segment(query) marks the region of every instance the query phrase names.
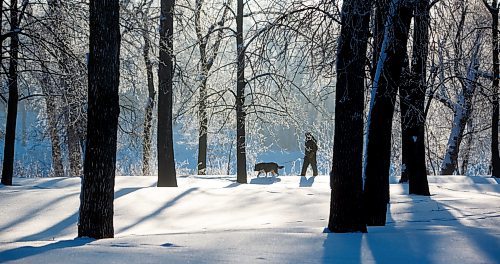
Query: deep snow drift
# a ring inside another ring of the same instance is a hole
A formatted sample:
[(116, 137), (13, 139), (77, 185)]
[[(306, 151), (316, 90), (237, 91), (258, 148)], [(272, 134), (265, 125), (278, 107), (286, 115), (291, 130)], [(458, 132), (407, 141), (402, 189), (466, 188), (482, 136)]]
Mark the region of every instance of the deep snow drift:
[(115, 238), (102, 240), (76, 239), (80, 184), (80, 178), (48, 178), (28, 179), (14, 178), (14, 187), (0, 186), (0, 262), (39, 263), (280, 263), (500, 263), (500, 185), (493, 178), (456, 176), (429, 176), (432, 197), (407, 195), (407, 185), (391, 184), (391, 199), (385, 227), (370, 227), (368, 234), (332, 234), (323, 232), (328, 220), (330, 192), (327, 176), (309, 177), (287, 176), (249, 179), (249, 184), (242, 185), (235, 183), (233, 177), (205, 176), (179, 177), (179, 188), (155, 188), (156, 177), (117, 177), (115, 191)]

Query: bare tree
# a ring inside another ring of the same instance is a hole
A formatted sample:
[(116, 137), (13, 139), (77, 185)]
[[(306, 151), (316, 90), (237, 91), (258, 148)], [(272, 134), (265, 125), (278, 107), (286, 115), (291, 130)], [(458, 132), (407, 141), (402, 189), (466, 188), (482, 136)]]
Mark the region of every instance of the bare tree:
[(426, 81), (428, 48), (429, 42), (429, 30), (430, 16), (429, 12), (431, 7), (429, 0), (418, 0), (414, 6), (414, 20), (413, 47), (410, 72), (405, 77), (408, 79), (402, 81), (400, 87), (401, 120), (402, 152), (402, 166), (404, 170), (402, 173), (401, 182), (409, 181), (409, 194), (430, 195), (427, 179), (427, 173), (425, 161), (425, 123), (424, 106), (427, 87)]
[(492, 57), (493, 63), (492, 102), (492, 108), (493, 106), (491, 125), (492, 128), (491, 133), (491, 157), (492, 177), (500, 177), (500, 158), (498, 137), (499, 113), (499, 101), (498, 97), (499, 81), (500, 70), (499, 53), (498, 30), (499, 9), (497, 0), (492, 0), (491, 6), (486, 0), (482, 0), (484, 4), (490, 13), (492, 20), (491, 26), (492, 34)]
[[(1, 183), (5, 185), (12, 185), (12, 181), (14, 164), (16, 121), (17, 117), (19, 95), (18, 86), (18, 67), (19, 41), (19, 27), (21, 19), (28, 2), (24, 0), (21, 11), (20, 13), (17, 0), (11, 0), (10, 5), (10, 32), (2, 35), (2, 42), (7, 36), (10, 36), (9, 65), (7, 81), (9, 93), (7, 114), (5, 140)], [(3, 7), (3, 0), (1, 4)]]
[(158, 119), (157, 142), (158, 168), (158, 187), (177, 187), (173, 142), (173, 122), (172, 118), (173, 104), (173, 38), (173, 21), (175, 0), (161, 0), (160, 27), (160, 42), (159, 69), (158, 76), (159, 80), (158, 99)]
[(90, 0), (90, 15), (89, 19), (90, 25), (88, 75), (88, 83), (89, 95), (87, 135), (84, 169), (84, 176), (82, 180), (82, 185), (78, 231), (78, 237), (89, 237), (98, 239), (105, 238), (110, 238), (114, 236), (113, 219), (113, 209), (117, 140), (118, 118), (120, 112), (119, 101), (119, 71), (120, 39), (119, 14), (119, 0), (102, 1)]
[(412, 6), (405, 0), (394, 0), (390, 2), (389, 15), (385, 25), (384, 39), (382, 44), (372, 89), (372, 93), (368, 123), (368, 133), (366, 147), (365, 183), (364, 190), (365, 220), (368, 225), (385, 225), (387, 205), (389, 201), (389, 172), (391, 152), (391, 142), (392, 120), (397, 90), (400, 83), (401, 73), (406, 52), (406, 47), (412, 15)]
[(365, 66), (369, 29), (370, 13), (372, 1), (354, 0), (343, 2), (342, 11), (342, 24), (340, 36), (338, 41), (336, 98), (335, 111), (335, 127), (332, 169), (330, 174), (331, 194), (331, 201), (328, 227), (331, 232), (367, 232), (363, 217), (362, 204), (362, 165), (363, 143), (363, 122)]
[(246, 158), (246, 141), (245, 120), (246, 114), (244, 106), (245, 100), (245, 88), (246, 82), (244, 74), (245, 70), (245, 52), (243, 34), (243, 10), (244, 4), (243, 0), (238, 0), (237, 5), (236, 22), (237, 26), (236, 33), (237, 55), (237, 76), (236, 99), (236, 108), (237, 130), (236, 136), (237, 138), (236, 152), (237, 158), (237, 182), (242, 183), (247, 183)]

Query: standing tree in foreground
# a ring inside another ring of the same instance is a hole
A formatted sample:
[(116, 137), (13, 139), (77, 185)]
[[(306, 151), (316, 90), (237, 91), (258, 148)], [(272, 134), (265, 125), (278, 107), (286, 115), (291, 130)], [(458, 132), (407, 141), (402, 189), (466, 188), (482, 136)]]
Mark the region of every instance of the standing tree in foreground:
[(363, 122), (365, 65), (369, 28), (371, 1), (365, 0), (343, 1), (342, 12), (342, 22), (341, 33), (338, 41), (336, 98), (335, 111), (335, 127), (332, 169), (330, 174), (331, 190), (331, 202), (328, 229), (333, 232), (367, 232), (363, 217), (362, 204), (362, 165), (363, 143)]
[(88, 80), (88, 111), (87, 136), (82, 186), (78, 233), (78, 237), (105, 238), (110, 238), (114, 236), (113, 217), (114, 184), (116, 162), (117, 134), (119, 111), (119, 64), (120, 42), (119, 11), (119, 0), (91, 0), (89, 23), (90, 28), (89, 45)]
[(160, 29), (160, 35), (159, 68), (158, 77), (159, 81), (158, 98), (158, 118), (157, 141), (158, 169), (158, 187), (177, 187), (173, 142), (173, 121), (172, 119), (173, 105), (173, 18), (175, 0), (161, 0)]
[(412, 15), (412, 8), (406, 0), (393, 0), (390, 5), (389, 10), (389, 17), (386, 22), (383, 44), (381, 48), (372, 89), (372, 93), (369, 119), (367, 124), (368, 128), (365, 175), (364, 199), (366, 222), (369, 225), (385, 225), (387, 206), (389, 199), (389, 174), (391, 154), (391, 142), (392, 122), (394, 110), (394, 104), (399, 84), (405, 56), (410, 24)]
[(236, 20), (237, 28), (236, 32), (237, 52), (237, 84), (236, 103), (237, 125), (237, 144), (236, 148), (237, 152), (237, 183), (247, 183), (246, 159), (245, 120), (246, 115), (244, 106), (245, 96), (244, 92), (246, 83), (244, 75), (245, 67), (245, 51), (243, 37), (243, 7), (244, 3), (243, 0), (238, 0), (237, 5), (237, 15)]
[(490, 6), (487, 1), (483, 0), (484, 4), (490, 13), (492, 18), (492, 47), (493, 71), (492, 96), (493, 94), (492, 103), (492, 116), (491, 147), (491, 155), (492, 177), (500, 177), (500, 158), (498, 136), (499, 114), (499, 101), (498, 97), (500, 69), (499, 54), (498, 31), (498, 25), (499, 13), (498, 2), (497, 0), (493, 0)]
[(425, 108), (425, 98), (427, 89), (426, 80), (428, 49), (429, 39), (430, 7), (429, 0), (420, 0), (415, 3), (414, 14), (413, 48), (411, 64), (411, 70), (409, 78), (400, 87), (400, 93), (402, 137), (402, 153), (405, 173), (409, 181), (409, 194), (430, 195), (427, 178), (427, 173), (425, 161)]

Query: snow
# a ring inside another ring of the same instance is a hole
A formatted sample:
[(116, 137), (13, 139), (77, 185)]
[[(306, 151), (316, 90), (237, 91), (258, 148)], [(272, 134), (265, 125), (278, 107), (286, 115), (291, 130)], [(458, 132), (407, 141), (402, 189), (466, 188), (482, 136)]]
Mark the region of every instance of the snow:
[(237, 184), (232, 176), (191, 176), (178, 178), (179, 188), (156, 188), (156, 177), (139, 177), (121, 176), (116, 178), (115, 195), (115, 239), (94, 240), (76, 237), (80, 186), (80, 178), (14, 178), (14, 187), (0, 186), (0, 263), (140, 263), (378, 263), (500, 263), (500, 186), (497, 179), (478, 176), (429, 176), (431, 197), (408, 195), (408, 185), (391, 184), (391, 198), (385, 227), (370, 227), (367, 234), (336, 234), (324, 232), (328, 219), (330, 193), (328, 176), (307, 177), (289, 176), (249, 178), (249, 184)]

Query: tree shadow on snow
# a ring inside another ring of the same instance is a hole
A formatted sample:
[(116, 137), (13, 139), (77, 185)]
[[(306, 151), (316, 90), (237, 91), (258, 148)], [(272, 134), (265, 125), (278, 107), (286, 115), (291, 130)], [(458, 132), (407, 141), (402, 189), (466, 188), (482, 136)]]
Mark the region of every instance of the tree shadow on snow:
[(116, 234), (124, 232), (132, 228), (138, 224), (148, 219), (153, 218), (161, 213), (168, 208), (174, 205), (180, 200), (184, 197), (193, 192), (199, 189), (198, 187), (194, 187), (185, 191), (174, 198), (153, 212), (148, 215), (143, 217), (134, 223), (132, 223), (116, 232), (114, 233)]
[(327, 229), (325, 228), (326, 237), (323, 243), (323, 250), (322, 263), (362, 263), (362, 241), (365, 234), (359, 233), (332, 233)]
[[(24, 241), (43, 240), (52, 239), (60, 235), (66, 229), (72, 226), (76, 229), (77, 227), (79, 212), (77, 209), (73, 214), (69, 216), (50, 227), (46, 229), (41, 231), (21, 238), (16, 241)], [(123, 188), (115, 192), (114, 200), (127, 195), (131, 193), (144, 188), (143, 186), (138, 188)], [(152, 187), (156, 186), (154, 183)]]
[[(387, 225), (383, 227), (369, 227), (366, 236), (366, 246), (370, 249), (371, 255), (376, 263), (402, 263), (410, 261), (417, 263), (432, 263), (441, 262), (434, 257), (445, 257), (449, 254), (465, 254), (461, 256), (452, 256), (456, 259), (461, 259), (465, 262), (485, 261), (489, 263), (494, 263), (500, 261), (500, 243), (498, 237), (490, 234), (488, 228), (480, 228), (464, 225), (447, 209), (451, 206), (443, 204), (432, 197), (408, 195), (410, 207), (399, 214), (405, 214), (400, 221), (391, 211), (391, 206), (388, 207)], [(463, 251), (460, 248), (473, 251), (474, 255)], [(477, 259), (481, 255), (484, 259)], [(465, 257), (473, 257), (468, 259)]]
[(38, 247), (32, 246), (25, 246), (17, 248), (7, 250), (3, 251), (0, 251), (0, 262), (14, 261), (37, 255), (46, 253), (53, 250), (68, 248), (73, 248), (83, 246), (95, 240), (87, 238), (78, 238), (71, 240), (63, 240), (52, 243), (42, 246)]

